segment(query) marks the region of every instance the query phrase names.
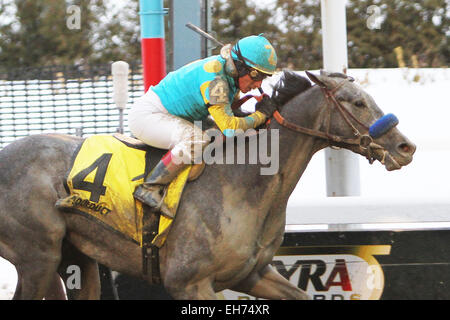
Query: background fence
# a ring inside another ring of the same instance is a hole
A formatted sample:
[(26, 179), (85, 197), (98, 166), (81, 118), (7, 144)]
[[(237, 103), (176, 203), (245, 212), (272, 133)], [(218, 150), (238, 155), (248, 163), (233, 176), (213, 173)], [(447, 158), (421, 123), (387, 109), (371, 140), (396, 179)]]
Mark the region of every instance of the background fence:
[[(110, 63), (101, 65), (79, 66), (56, 66), (33, 68), (24, 68), (11, 70), (5, 73), (0, 73), (0, 149), (18, 138), (34, 134), (50, 132), (56, 132), (77, 135), (85, 135), (111, 133), (116, 132), (119, 126), (119, 112), (113, 101), (113, 88)], [(130, 63), (129, 83), (129, 105), (144, 93), (141, 66), (140, 62)], [(124, 114), (125, 118), (129, 110), (125, 109)], [(127, 134), (128, 129), (124, 128)]]

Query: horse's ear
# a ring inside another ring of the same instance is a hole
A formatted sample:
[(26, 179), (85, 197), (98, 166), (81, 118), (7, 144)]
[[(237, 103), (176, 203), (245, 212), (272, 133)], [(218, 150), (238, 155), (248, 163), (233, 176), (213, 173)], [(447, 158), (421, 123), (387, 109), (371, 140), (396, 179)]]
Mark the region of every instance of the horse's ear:
[(354, 78), (344, 73), (338, 72), (328, 72), (324, 70), (320, 70), (320, 75), (323, 76), (339, 78), (346, 79), (350, 81), (350, 82), (354, 82)]
[(336, 83), (334, 80), (327, 76), (322, 74), (322, 72), (321, 71), (321, 75), (315, 75), (308, 71), (305, 71), (306, 75), (308, 76), (310, 80), (319, 86), (323, 88), (326, 88), (331, 89), (335, 87)]
[(305, 71), (306, 74), (311, 81), (318, 85), (322, 87), (326, 87), (326, 85), (324, 85), (324, 83), (319, 80), (317, 76), (310, 72), (309, 71)]
[(317, 85), (323, 88), (327, 88), (327, 83), (326, 83), (321, 75), (315, 75), (312, 73), (308, 71), (305, 71), (306, 74), (311, 81)]

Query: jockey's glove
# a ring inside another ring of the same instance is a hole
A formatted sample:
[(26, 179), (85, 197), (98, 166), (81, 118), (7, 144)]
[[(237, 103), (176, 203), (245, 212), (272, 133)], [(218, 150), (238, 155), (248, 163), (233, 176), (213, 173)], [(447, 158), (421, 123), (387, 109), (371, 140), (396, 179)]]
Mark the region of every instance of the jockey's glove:
[(264, 95), (261, 100), (255, 104), (255, 111), (259, 111), (264, 114), (267, 118), (270, 118), (277, 108), (275, 103), (273, 102), (271, 98), (270, 98), (266, 95)]

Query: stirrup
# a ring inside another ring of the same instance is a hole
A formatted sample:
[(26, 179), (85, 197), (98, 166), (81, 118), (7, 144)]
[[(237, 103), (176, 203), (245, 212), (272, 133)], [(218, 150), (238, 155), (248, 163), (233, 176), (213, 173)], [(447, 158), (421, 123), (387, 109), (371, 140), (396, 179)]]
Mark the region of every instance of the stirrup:
[[(166, 186), (160, 185), (152, 185), (147, 188), (144, 184), (140, 184), (135, 190), (133, 194), (134, 198), (138, 200), (147, 205), (155, 211), (159, 211), (163, 203), (167, 190)], [(149, 189), (152, 187), (160, 188), (159, 190)], [(160, 194), (161, 188), (163, 188), (163, 195)], [(157, 198), (154, 194), (158, 194)]]

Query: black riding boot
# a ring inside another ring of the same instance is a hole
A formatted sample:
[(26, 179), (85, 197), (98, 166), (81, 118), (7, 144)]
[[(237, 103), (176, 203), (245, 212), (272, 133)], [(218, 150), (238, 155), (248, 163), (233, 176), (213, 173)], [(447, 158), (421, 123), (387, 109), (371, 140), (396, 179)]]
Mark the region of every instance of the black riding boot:
[(145, 179), (143, 184), (137, 187), (134, 192), (134, 197), (152, 208), (159, 210), (163, 204), (164, 194), (164, 189), (187, 165), (183, 163), (179, 164), (175, 164), (173, 160), (172, 153), (169, 151), (159, 162)]

